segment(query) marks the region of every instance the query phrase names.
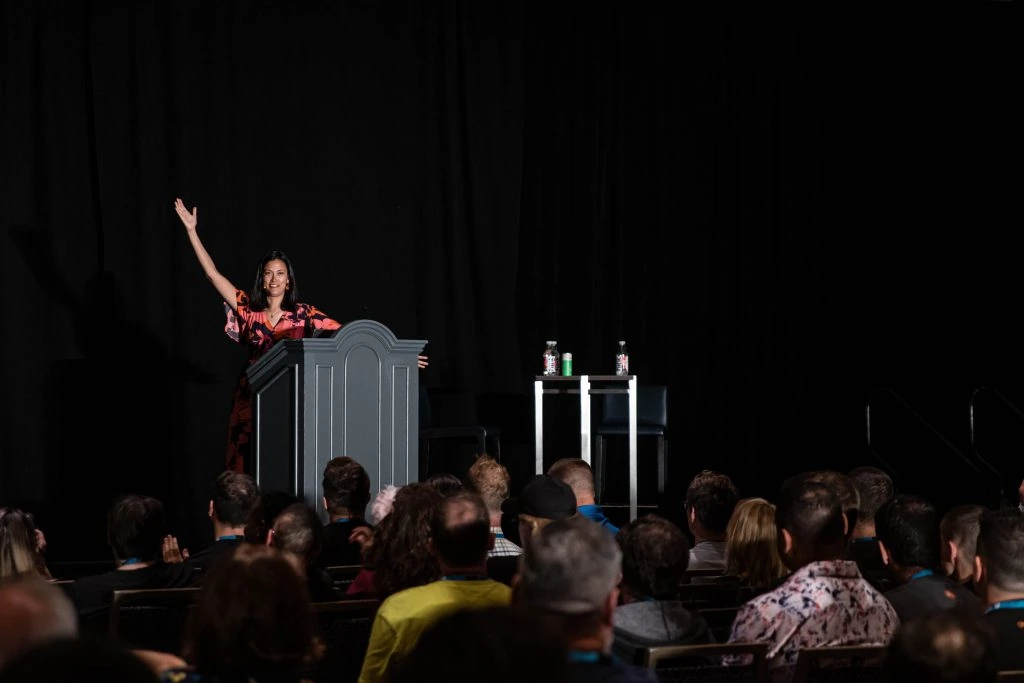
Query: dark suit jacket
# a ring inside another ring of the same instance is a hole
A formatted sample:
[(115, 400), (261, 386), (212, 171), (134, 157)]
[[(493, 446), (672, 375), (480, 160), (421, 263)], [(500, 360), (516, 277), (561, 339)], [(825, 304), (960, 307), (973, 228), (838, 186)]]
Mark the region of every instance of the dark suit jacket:
[(243, 543), (243, 539), (227, 538), (227, 539), (215, 541), (212, 545), (194, 555), (190, 556), (189, 562), (197, 569), (196, 580), (201, 581), (203, 576), (207, 574), (217, 563), (221, 558), (228, 557), (232, 554), (237, 547)]
[(972, 593), (962, 585), (942, 575), (933, 574), (916, 579), (885, 592), (885, 596), (894, 607), (902, 623), (915, 619), (929, 616), (941, 611), (955, 608), (964, 610), (978, 617), (983, 613), (983, 606), (979, 597)]
[(995, 657), (998, 670), (1024, 670), (1024, 608), (994, 610), (986, 613), (982, 620), (995, 632)]

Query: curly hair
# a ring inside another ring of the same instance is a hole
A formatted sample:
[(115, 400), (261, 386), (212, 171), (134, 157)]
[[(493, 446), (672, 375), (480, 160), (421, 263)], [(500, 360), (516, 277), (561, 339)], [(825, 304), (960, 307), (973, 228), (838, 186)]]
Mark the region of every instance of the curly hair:
[(429, 583), (440, 578), (440, 567), (430, 548), (430, 530), (434, 512), (445, 498), (434, 486), (424, 483), (413, 483), (400, 487), (395, 495), (392, 511), (374, 528), (372, 541), (365, 560), (366, 566), (374, 570), (374, 585), (381, 600), (398, 591)]
[(618, 532), (616, 539), (623, 553), (622, 568), (622, 582), (625, 589), (634, 597), (661, 600), (671, 599), (676, 595), (688, 565), (689, 557), (689, 543), (682, 530), (672, 522), (652, 513), (637, 518)]
[(315, 634), (315, 618), (304, 581), (277, 549), (245, 543), (203, 580), (186, 626), (183, 656), (201, 674), (227, 677), (257, 674), (287, 674), (305, 671), (323, 650)]

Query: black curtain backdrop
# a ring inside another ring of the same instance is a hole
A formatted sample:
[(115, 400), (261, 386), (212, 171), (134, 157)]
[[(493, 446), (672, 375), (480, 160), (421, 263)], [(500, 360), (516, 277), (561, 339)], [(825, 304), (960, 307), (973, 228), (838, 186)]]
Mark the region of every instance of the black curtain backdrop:
[[(176, 195), (199, 208), (199, 232), (218, 266), (237, 286), (248, 289), (261, 254), (283, 248), (296, 264), (303, 299), (342, 321), (372, 317), (405, 337), (430, 339), (424, 384), (495, 396), (517, 486), (530, 470), (532, 383), (547, 338), (574, 354), (577, 373), (611, 373), (617, 339), (626, 339), (639, 380), (670, 386), (670, 513), (692, 475), (707, 466), (731, 474), (746, 494), (772, 496), (783, 476), (812, 467), (847, 467), (873, 462), (865, 439), (865, 400), (877, 387), (891, 387), (961, 450), (969, 450), (967, 403), (973, 389), (989, 383), (1024, 405), (1019, 363), (1017, 238), (1022, 180), (1020, 3), (990, 0), (921, 7), (699, 2), (576, 7), (559, 3), (384, 2), (77, 2), (4, 0), (0, 36), (0, 229), (0, 283), (5, 291), (0, 501), (37, 510), (55, 553), (104, 556), (102, 511), (117, 491), (146, 492), (166, 500), (171, 526), (194, 548), (209, 541), (205, 512), (210, 483), (222, 467), (230, 393), (245, 354), (224, 336), (222, 304), (199, 268), (171, 206)], [(898, 451), (899, 471), (957, 472), (955, 465)], [(566, 411), (564, 429), (549, 424), (553, 452), (573, 454), (575, 414)], [(998, 464), (1019, 478), (1019, 463)]]

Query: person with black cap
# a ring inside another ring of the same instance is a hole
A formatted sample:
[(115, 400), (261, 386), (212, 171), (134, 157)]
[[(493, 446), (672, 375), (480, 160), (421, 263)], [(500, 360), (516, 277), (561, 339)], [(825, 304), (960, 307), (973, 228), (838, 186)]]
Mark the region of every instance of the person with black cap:
[(515, 516), (518, 520), (521, 545), (525, 548), (528, 544), (531, 537), (553, 521), (571, 517), (577, 513), (576, 497), (569, 485), (557, 478), (546, 474), (537, 475), (526, 484), (519, 497), (506, 500), (502, 505), (502, 512)]
[[(525, 552), (530, 538), (553, 521), (569, 518), (577, 513), (576, 497), (569, 485), (550, 475), (543, 474), (536, 476), (525, 485), (519, 497), (507, 499), (501, 504), (501, 511), (517, 520), (520, 544)], [(520, 566), (520, 556), (496, 557), (487, 559), (487, 573), (490, 578), (510, 586)]]

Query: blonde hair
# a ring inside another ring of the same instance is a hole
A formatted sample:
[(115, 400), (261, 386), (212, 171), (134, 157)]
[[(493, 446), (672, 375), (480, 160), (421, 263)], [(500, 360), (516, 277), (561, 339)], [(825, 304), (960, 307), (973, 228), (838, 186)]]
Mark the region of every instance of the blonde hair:
[(0, 579), (31, 572), (44, 573), (45, 564), (41, 560), (37, 548), (36, 531), (30, 515), (18, 509), (5, 507), (0, 509)]
[(727, 527), (726, 574), (736, 576), (753, 587), (767, 587), (788, 573), (778, 551), (778, 536), (775, 520), (775, 506), (762, 498), (747, 498), (738, 503)]

